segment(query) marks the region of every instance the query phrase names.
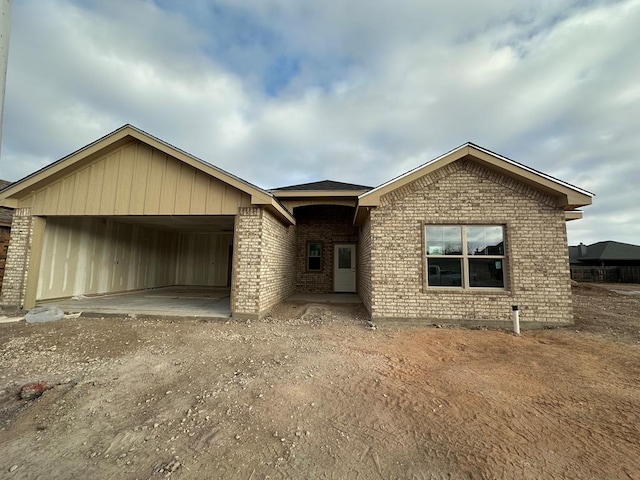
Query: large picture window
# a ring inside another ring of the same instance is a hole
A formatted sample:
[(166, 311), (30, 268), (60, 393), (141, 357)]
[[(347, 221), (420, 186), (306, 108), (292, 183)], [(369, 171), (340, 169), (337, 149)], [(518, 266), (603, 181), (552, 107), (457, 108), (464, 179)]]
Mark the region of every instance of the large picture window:
[(500, 225), (425, 225), (425, 244), (427, 279), (428, 287), (488, 288), (504, 288), (505, 282), (505, 275), (504, 226)]

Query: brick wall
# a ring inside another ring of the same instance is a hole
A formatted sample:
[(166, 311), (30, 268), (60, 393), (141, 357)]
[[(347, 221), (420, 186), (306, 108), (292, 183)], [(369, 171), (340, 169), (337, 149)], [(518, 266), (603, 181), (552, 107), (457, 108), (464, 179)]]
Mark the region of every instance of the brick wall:
[[(331, 205), (315, 205), (296, 208), (294, 212), (297, 221), (296, 258), (296, 291), (303, 293), (333, 293), (333, 278), (334, 244), (339, 243), (357, 243), (359, 232), (358, 227), (353, 225), (354, 207)], [(322, 243), (322, 259), (320, 271), (307, 271), (307, 245), (310, 241)]]
[(0, 293), (2, 290), (2, 284), (5, 267), (8, 248), (10, 237), (10, 227), (0, 226)]
[(295, 256), (296, 226), (287, 226), (278, 221), (269, 211), (263, 209), (262, 222), (262, 251), (260, 285), (260, 312), (264, 313), (286, 298), (295, 293)]
[[(522, 321), (572, 323), (572, 311), (564, 212), (555, 206), (554, 198), (469, 160), (459, 160), (383, 197), (380, 206), (371, 211), (371, 275), (372, 281), (371, 310), (372, 318), (455, 320), (509, 321), (511, 314), (511, 304), (520, 305)], [(505, 239), (507, 279), (505, 291), (467, 291), (424, 288), (423, 223), (477, 224), (506, 224)]]
[(248, 207), (239, 209), (235, 221), (233, 271), (232, 278), (231, 309), (234, 317), (259, 318), (277, 303), (295, 292), (295, 266), (294, 262), (295, 244), (295, 226), (284, 226), (269, 212), (260, 208)]
[(26, 278), (29, 262), (29, 254), (33, 230), (33, 223), (31, 215), (31, 210), (28, 208), (19, 208), (14, 211), (10, 236), (10, 240), (4, 272), (0, 305), (7, 307), (22, 307), (24, 300), (26, 285)]
[(371, 226), (370, 217), (367, 216), (359, 232), (358, 256), (357, 273), (357, 290), (367, 310), (371, 313)]

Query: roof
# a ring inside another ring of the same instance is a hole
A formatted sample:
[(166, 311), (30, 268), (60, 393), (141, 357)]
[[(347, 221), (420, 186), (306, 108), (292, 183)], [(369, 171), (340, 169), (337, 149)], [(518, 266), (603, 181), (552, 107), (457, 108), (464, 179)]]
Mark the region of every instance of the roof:
[(360, 195), (358, 204), (358, 208), (376, 206), (380, 204), (381, 197), (449, 164), (468, 157), (489, 168), (557, 197), (559, 207), (571, 212), (575, 218), (579, 218), (581, 212), (576, 212), (575, 209), (592, 203), (593, 193), (587, 191), (521, 164), (470, 142), (468, 142), (381, 185)]
[(329, 180), (320, 181), (282, 187), (270, 190), (275, 196), (280, 198), (285, 197), (291, 198), (296, 197), (356, 197), (372, 189), (372, 187), (335, 181)]
[(325, 191), (348, 190), (370, 190), (374, 187), (372, 187), (329, 180), (322, 180), (324, 181), (319, 181), (295, 185), (271, 189), (270, 192), (285, 191)]
[(271, 193), (217, 167), (147, 133), (130, 124), (126, 124), (92, 143), (29, 175), (14, 183), (0, 192), (0, 205), (11, 207), (17, 206), (19, 197), (23, 194), (45, 184), (51, 180), (63, 176), (77, 165), (97, 157), (108, 149), (120, 145), (135, 139), (179, 160), (202, 172), (220, 180), (251, 196), (251, 202), (255, 205), (265, 205), (281, 218), (290, 223), (295, 224), (295, 218), (277, 200)]
[(581, 246), (573, 246), (569, 247), (571, 260), (582, 261), (618, 261), (631, 260), (640, 261), (640, 246), (613, 241), (603, 241), (586, 246), (586, 255), (580, 256), (579, 251)]

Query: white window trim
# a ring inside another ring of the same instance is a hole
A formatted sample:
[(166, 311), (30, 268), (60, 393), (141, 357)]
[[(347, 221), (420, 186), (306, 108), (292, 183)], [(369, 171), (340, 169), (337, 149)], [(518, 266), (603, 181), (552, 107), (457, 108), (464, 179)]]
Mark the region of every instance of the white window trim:
[[(424, 283), (425, 287), (430, 290), (442, 290), (471, 291), (476, 292), (491, 291), (502, 292), (507, 291), (507, 254), (505, 237), (506, 237), (507, 224), (495, 223), (467, 224), (456, 224), (450, 223), (444, 224), (428, 223), (424, 222), (422, 226), (423, 239), (424, 277), (425, 275)], [(469, 255), (467, 252), (467, 236), (466, 227), (478, 227), (480, 226), (492, 227), (497, 226), (502, 227), (503, 255)], [(433, 226), (440, 226), (461, 227), (462, 255), (430, 255), (426, 252), (428, 251), (426, 229)], [(503, 287), (474, 287), (470, 286), (469, 270), (469, 258), (474, 259), (500, 259), (502, 263)], [(462, 286), (442, 285), (429, 285), (428, 279), (429, 275), (429, 269), (428, 260), (432, 258), (462, 259)]]

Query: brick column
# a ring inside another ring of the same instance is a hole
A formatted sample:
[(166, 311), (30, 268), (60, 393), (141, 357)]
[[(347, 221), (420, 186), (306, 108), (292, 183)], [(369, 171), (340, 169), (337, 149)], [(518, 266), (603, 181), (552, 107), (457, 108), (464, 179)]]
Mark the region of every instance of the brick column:
[(27, 275), (29, 264), (30, 250), (33, 233), (33, 221), (30, 208), (19, 208), (14, 211), (8, 251), (3, 281), (2, 294), (0, 304), (5, 307), (9, 307), (14, 308), (23, 306), (24, 302), (27, 280)]
[(255, 207), (244, 207), (239, 209), (235, 219), (234, 236), (232, 283), (231, 294), (231, 311), (233, 317), (257, 319), (260, 313), (260, 283), (262, 248), (262, 209)]

